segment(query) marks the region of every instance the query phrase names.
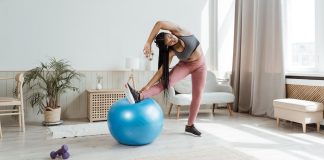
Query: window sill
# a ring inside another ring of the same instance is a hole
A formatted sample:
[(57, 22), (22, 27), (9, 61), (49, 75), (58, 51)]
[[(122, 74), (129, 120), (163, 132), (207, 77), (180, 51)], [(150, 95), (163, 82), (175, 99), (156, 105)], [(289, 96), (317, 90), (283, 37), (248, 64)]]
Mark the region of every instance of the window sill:
[(295, 73), (289, 72), (291, 73), (286, 73), (285, 76), (286, 79), (298, 79), (313, 80), (324, 80), (324, 73)]
[(286, 74), (285, 72), (285, 76), (298, 76), (313, 77), (324, 77), (324, 73), (316, 72), (318, 73), (314, 72), (304, 73), (291, 72), (287, 72)]

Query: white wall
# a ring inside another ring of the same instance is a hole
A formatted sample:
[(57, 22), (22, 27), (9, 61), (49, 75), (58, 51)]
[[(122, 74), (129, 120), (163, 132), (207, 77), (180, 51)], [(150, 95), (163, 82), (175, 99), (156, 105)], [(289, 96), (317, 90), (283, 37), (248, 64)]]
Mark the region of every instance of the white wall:
[[(204, 9), (209, 9), (207, 0), (103, 0), (0, 0), (0, 70), (4, 71), (27, 70), (36, 66), (41, 61), (47, 61), (49, 57), (63, 58), (69, 60), (74, 68), (78, 70), (103, 70), (120, 69), (124, 68), (125, 57), (141, 57), (141, 62), (145, 62), (142, 53), (142, 48), (154, 24), (158, 20), (167, 20), (175, 22), (195, 33), (200, 40), (206, 43), (201, 45), (208, 46), (208, 33), (201, 26), (203, 19), (206, 15), (202, 14)], [(155, 55), (154, 66), (156, 66), (157, 55)], [(154, 52), (158, 53), (158, 49), (154, 48)], [(202, 36), (206, 40), (201, 40)], [(205, 47), (206, 52), (209, 49)]]

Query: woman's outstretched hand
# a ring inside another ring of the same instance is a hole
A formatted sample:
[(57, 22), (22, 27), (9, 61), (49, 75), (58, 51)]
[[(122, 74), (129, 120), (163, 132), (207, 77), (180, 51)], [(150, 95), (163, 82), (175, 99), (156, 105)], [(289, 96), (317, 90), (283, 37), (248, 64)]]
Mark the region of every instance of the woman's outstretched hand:
[(144, 47), (143, 51), (146, 57), (149, 57), (152, 52), (151, 51), (151, 44), (150, 43), (146, 43), (144, 46)]

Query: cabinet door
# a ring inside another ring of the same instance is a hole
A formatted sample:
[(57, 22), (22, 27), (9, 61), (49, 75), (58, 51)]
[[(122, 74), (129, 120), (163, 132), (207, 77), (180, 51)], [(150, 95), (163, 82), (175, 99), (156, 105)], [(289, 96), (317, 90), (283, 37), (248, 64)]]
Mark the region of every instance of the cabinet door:
[(89, 110), (88, 119), (89, 117), (90, 122), (95, 121), (103, 120), (107, 120), (107, 113), (109, 112), (110, 108), (114, 102), (125, 97), (123, 91), (107, 91), (105, 92), (100, 92), (90, 93), (89, 95), (90, 97), (88, 98), (90, 101), (88, 108), (89, 106), (88, 112)]

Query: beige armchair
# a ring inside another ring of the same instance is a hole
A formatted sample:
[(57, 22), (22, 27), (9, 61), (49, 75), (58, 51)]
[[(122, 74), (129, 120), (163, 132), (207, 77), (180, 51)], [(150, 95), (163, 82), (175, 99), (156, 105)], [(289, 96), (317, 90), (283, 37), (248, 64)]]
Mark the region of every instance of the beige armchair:
[[(233, 93), (232, 92), (232, 87), (229, 85), (224, 85), (218, 84), (215, 74), (211, 71), (207, 71), (206, 83), (203, 95), (202, 96), (201, 104), (212, 104), (213, 106), (213, 113), (218, 104), (226, 104), (227, 107), (229, 112), (229, 115), (232, 115), (232, 105), (234, 101), (235, 98)], [(168, 100), (170, 104), (170, 107), (168, 113), (169, 117), (173, 106), (173, 105), (177, 106), (177, 120), (179, 117), (181, 105), (182, 106), (190, 105), (192, 98), (192, 91), (191, 76), (189, 76), (182, 80), (169, 89), (169, 95)]]
[[(23, 75), (22, 73), (18, 73), (15, 77), (16, 78), (1, 78), (0, 76), (0, 80), (6, 80), (15, 79), (16, 81), (16, 96), (14, 97), (0, 97), (0, 110), (0, 116), (17, 115), (18, 115), (19, 119), (19, 126), (22, 132), (23, 131), (24, 133), (25, 129), (24, 111), (23, 98), (23, 92), (22, 87), (24, 79)], [(17, 106), (17, 108), (11, 109), (1, 109), (2, 108), (4, 108), (4, 106)]]

